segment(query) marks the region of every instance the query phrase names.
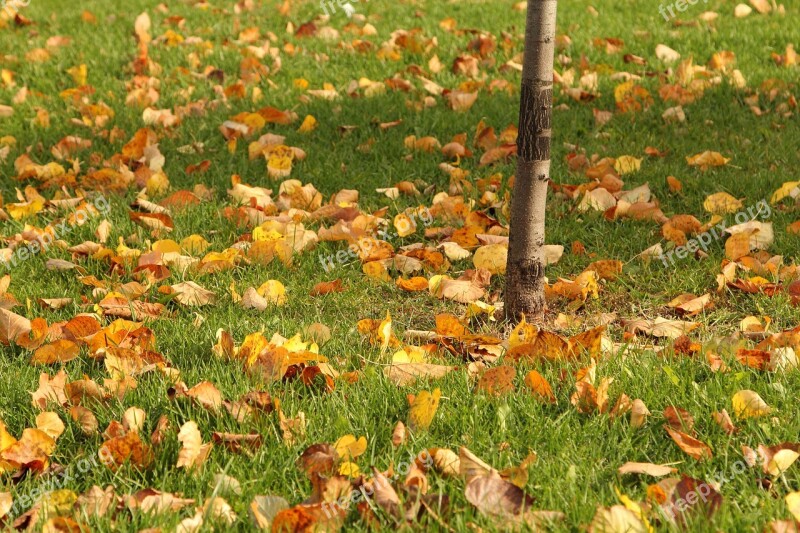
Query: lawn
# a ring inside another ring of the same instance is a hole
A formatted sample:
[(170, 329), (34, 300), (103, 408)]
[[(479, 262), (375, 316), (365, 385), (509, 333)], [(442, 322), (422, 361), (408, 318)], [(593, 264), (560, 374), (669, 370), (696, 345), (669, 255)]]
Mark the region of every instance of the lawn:
[[(518, 1), (352, 1), (352, 9), (297, 0), (73, 2), (5, 0), (0, 22), (0, 259), (0, 523), (3, 527), (66, 530), (345, 530), (379, 528), (495, 531), (514, 527), (604, 531), (791, 529), (800, 517), (800, 467), (792, 464), (800, 453), (797, 361), (800, 289), (796, 264), (800, 243), (798, 81), (800, 73), (792, 43), (800, 46), (800, 4), (757, 2), (747, 17), (732, 1), (708, 0), (664, 18), (654, 1), (562, 2), (559, 8), (547, 245), (551, 245), (547, 315), (514, 333), (502, 316), (503, 259), (514, 156), (525, 13)], [(619, 473), (626, 462), (668, 465)], [(351, 503), (351, 492), (373, 495)], [(731, 237), (721, 229), (743, 223)]]

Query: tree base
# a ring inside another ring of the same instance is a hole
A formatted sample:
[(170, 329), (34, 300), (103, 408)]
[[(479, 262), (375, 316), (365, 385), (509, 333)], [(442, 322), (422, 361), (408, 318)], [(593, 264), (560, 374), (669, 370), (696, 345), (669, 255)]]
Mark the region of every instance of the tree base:
[(506, 293), (504, 297), (505, 315), (507, 320), (513, 324), (517, 324), (524, 316), (528, 322), (534, 321), (542, 318), (546, 310), (546, 303), (544, 295), (544, 264), (539, 260), (527, 260), (509, 262), (506, 274)]

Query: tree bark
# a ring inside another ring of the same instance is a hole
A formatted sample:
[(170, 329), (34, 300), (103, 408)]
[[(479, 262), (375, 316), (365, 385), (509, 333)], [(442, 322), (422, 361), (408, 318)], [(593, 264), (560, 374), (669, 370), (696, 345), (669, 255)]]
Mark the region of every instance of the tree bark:
[(557, 0), (528, 0), (517, 148), (517, 169), (512, 195), (509, 247), (506, 274), (505, 307), (506, 318), (515, 324), (523, 315), (530, 319), (540, 317), (545, 311), (544, 280), (545, 208), (550, 174), (550, 155), (554, 50)]

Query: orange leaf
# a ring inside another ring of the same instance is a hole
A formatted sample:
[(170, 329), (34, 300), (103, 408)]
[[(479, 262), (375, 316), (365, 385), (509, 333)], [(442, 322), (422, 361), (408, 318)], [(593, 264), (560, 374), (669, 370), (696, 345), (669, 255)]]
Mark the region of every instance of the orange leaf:
[(144, 443), (136, 432), (130, 432), (125, 435), (112, 438), (102, 444), (99, 453), (102, 462), (109, 468), (114, 471), (127, 462), (139, 469), (146, 469), (153, 462), (153, 453), (149, 446)]
[(315, 285), (310, 292), (311, 297), (324, 295), (335, 292), (343, 292), (344, 290), (341, 279), (335, 279), (337, 280), (326, 282), (320, 282)]
[(36, 350), (31, 359), (31, 364), (41, 364), (46, 365), (58, 362), (68, 362), (78, 357), (80, 350), (77, 344), (71, 341), (63, 339), (59, 339), (52, 343), (43, 346)]
[(410, 292), (417, 292), (426, 291), (429, 285), (427, 279), (420, 276), (407, 279), (400, 277), (396, 280), (396, 285), (401, 289)]
[(532, 370), (525, 376), (524, 381), (525, 385), (530, 388), (533, 393), (542, 399), (552, 403), (556, 403), (556, 398), (549, 383), (546, 380), (540, 373), (535, 370)]
[(492, 395), (498, 396), (515, 391), (515, 387), (513, 382), (516, 372), (514, 368), (507, 365), (487, 369), (481, 377), (477, 385), (477, 390), (483, 390)]
[(456, 316), (447, 313), (436, 314), (435, 321), (436, 319), (436, 333), (442, 336), (453, 337), (459, 338), (469, 334), (468, 330)]
[(697, 460), (710, 459), (712, 456), (712, 451), (706, 444), (698, 440), (683, 432), (665, 426), (665, 429), (672, 439), (678, 446), (683, 451), (690, 456)]

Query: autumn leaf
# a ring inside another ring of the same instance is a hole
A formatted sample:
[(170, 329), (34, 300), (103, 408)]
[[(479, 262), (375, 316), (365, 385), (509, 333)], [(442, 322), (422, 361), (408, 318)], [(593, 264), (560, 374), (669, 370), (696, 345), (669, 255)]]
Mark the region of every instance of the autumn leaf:
[(73, 360), (79, 356), (80, 350), (79, 346), (73, 342), (65, 339), (58, 339), (52, 343), (42, 346), (36, 350), (31, 359), (31, 364), (36, 364), (49, 365), (58, 362), (67, 362)]
[(743, 203), (728, 193), (724, 192), (718, 192), (707, 197), (703, 204), (704, 209), (708, 212), (713, 214), (724, 215), (739, 212), (743, 207)]
[(661, 477), (677, 472), (676, 468), (666, 465), (659, 465), (648, 463), (627, 462), (616, 470), (621, 474), (629, 474), (633, 473), (638, 474), (644, 474), (656, 477)]
[(130, 432), (122, 436), (114, 437), (104, 442), (100, 448), (100, 453), (101, 461), (109, 468), (113, 471), (115, 471), (124, 464), (129, 463), (133, 466), (140, 469), (146, 469), (150, 466), (154, 459), (153, 453), (150, 447), (142, 441), (138, 433), (134, 432)]
[(176, 467), (190, 469), (196, 468), (204, 464), (208, 457), (213, 446), (212, 442), (203, 444), (201, 435), (197, 425), (194, 421), (189, 421), (182, 426), (178, 435), (178, 440), (182, 446), (180, 450)]
[(425, 363), (407, 363), (405, 364), (393, 364), (386, 369), (387, 377), (394, 383), (399, 386), (404, 386), (412, 384), (418, 379), (423, 378), (439, 378), (453, 371), (455, 367), (444, 365)]
[(688, 455), (698, 460), (709, 459), (712, 457), (712, 451), (706, 444), (683, 432), (665, 426), (665, 429), (672, 439), (678, 446), (683, 451)]
[(477, 389), (484, 391), (488, 394), (498, 396), (515, 391), (515, 387), (513, 381), (517, 371), (511, 366), (504, 365), (498, 367), (492, 368), (485, 371), (480, 378), (477, 385)]
[(205, 289), (193, 281), (187, 281), (171, 286), (176, 301), (183, 305), (191, 307), (213, 304), (216, 299), (216, 295), (212, 292)]
[(531, 370), (525, 375), (524, 382), (531, 392), (544, 401), (551, 403), (556, 403), (557, 401), (550, 385), (542, 375), (535, 370)]
[(17, 340), (17, 338), (31, 331), (31, 322), (25, 318), (6, 309), (0, 308), (0, 342), (7, 345)]
[(771, 409), (761, 397), (755, 392), (751, 390), (740, 390), (732, 396), (732, 405), (735, 417), (742, 419), (763, 416), (770, 413)]
[(362, 455), (367, 450), (367, 440), (364, 436), (357, 438), (352, 435), (346, 435), (339, 438), (333, 445), (340, 459), (345, 460), (352, 460)]
[(438, 409), (439, 403), (441, 396), (441, 390), (438, 387), (431, 392), (427, 391), (421, 391), (415, 398), (410, 407), (408, 423), (408, 427), (413, 431), (426, 430), (429, 428)]

